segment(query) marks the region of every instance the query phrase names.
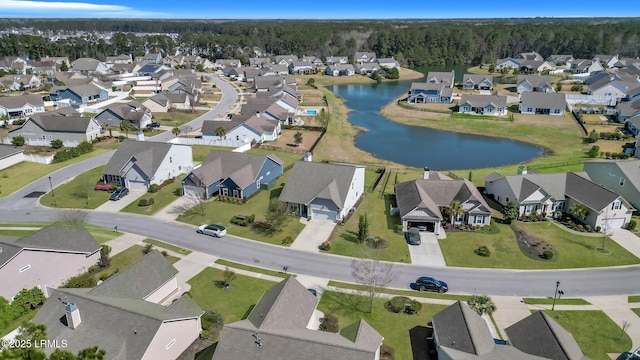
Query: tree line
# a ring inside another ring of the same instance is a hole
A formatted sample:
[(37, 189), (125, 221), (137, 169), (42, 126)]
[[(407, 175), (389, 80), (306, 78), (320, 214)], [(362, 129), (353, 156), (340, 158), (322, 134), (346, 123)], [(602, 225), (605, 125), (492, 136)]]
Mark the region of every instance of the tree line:
[[(0, 19), (0, 28), (18, 28), (29, 27), (45, 35), (29, 35), (7, 34), (0, 38), (0, 56), (17, 55), (38, 59), (47, 56), (68, 56), (72, 60), (82, 57), (104, 58), (122, 53), (140, 57), (147, 52), (161, 52), (171, 55), (177, 47), (186, 53), (212, 58), (238, 58), (244, 61), (259, 54), (254, 52), (254, 46), (264, 54), (326, 57), (336, 55), (352, 57), (356, 51), (373, 51), (380, 57), (395, 57), (402, 65), (412, 67), (429, 65), (494, 63), (497, 58), (503, 58), (527, 51), (536, 51), (545, 56), (552, 54), (570, 54), (577, 58), (591, 58), (597, 54), (619, 54), (626, 57), (640, 57), (640, 23), (635, 19), (530, 19), (407, 21), (390, 20), (386, 21), (304, 21), (264, 20), (260, 21), (168, 20), (157, 21), (143, 20), (90, 20)], [(96, 34), (114, 31), (108, 41)], [(58, 41), (49, 41), (49, 35), (63, 35)]]

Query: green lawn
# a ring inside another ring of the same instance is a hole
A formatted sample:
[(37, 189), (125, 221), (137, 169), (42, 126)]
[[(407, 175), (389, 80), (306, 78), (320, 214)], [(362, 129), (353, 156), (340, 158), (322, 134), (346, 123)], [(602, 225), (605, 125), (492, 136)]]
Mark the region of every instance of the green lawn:
[[(590, 305), (589, 301), (579, 298), (559, 298), (561, 299), (556, 299), (554, 304), (561, 305)], [(554, 298), (523, 298), (524, 303), (528, 304), (545, 305), (552, 305), (554, 302)]]
[(253, 272), (277, 277), (286, 278), (292, 276), (288, 274), (285, 274), (282, 272), (261, 268), (242, 264), (230, 261), (223, 259), (219, 259), (214, 262), (217, 264), (227, 266), (230, 268), (232, 268), (249, 271)]
[[(396, 226), (401, 224), (400, 217), (389, 215), (389, 195), (380, 196), (382, 180), (374, 193), (366, 193), (353, 216), (342, 226), (336, 226), (330, 238), (332, 244), (331, 253), (340, 255), (356, 257), (369, 257), (372, 251), (366, 244), (358, 243), (357, 236), (359, 216), (366, 214), (368, 219), (370, 235), (380, 237), (388, 242), (388, 247), (381, 250), (379, 255), (381, 260), (410, 263), (410, 257), (407, 243), (402, 232), (396, 232)], [(374, 171), (367, 170), (365, 174), (365, 189), (369, 189), (378, 174)]]
[(163, 242), (158, 240), (148, 238), (144, 240), (143, 241), (143, 242), (165, 249), (173, 251), (184, 255), (188, 255), (192, 253), (192, 251), (187, 249), (184, 249), (174, 245)]
[(217, 269), (208, 267), (188, 281), (191, 286), (189, 293), (198, 306), (204, 310), (214, 310), (222, 314), (224, 318), (224, 323), (227, 324), (241, 320), (246, 317), (252, 308), (262, 296), (264, 292), (276, 284), (270, 281), (242, 275), (237, 275), (231, 285), (231, 289), (217, 287), (215, 282), (222, 279), (222, 271)]
[(37, 229), (31, 230), (24, 230), (4, 229), (0, 229), (0, 236), (4, 236), (21, 237), (19, 238), (24, 237), (32, 234), (37, 231)]
[[(53, 223), (26, 223), (22, 224), (11, 224), (11, 227), (33, 227), (33, 230), (21, 230), (3, 229), (0, 226), (0, 235), (9, 236), (15, 236), (22, 237), (30, 235), (42, 228), (52, 224)], [(98, 227), (90, 226), (85, 225), (84, 227), (96, 240), (99, 244), (103, 244), (119, 236), (120, 235), (112, 230)]]
[(157, 121), (161, 123), (162, 126), (173, 126), (171, 127), (180, 126), (191, 121), (205, 113), (207, 111), (199, 110), (192, 112), (187, 110), (183, 111), (181, 110), (178, 110), (165, 113), (153, 113), (153, 121)]
[(0, 328), (0, 337), (3, 337), (20, 326), (23, 322), (27, 321), (27, 322), (34, 318), (39, 310), (32, 310), (25, 314), (24, 314), (13, 321), (3, 328)]
[[(110, 276), (118, 272), (123, 270), (144, 256), (143, 249), (144, 251), (144, 247), (139, 245), (133, 245), (127, 249), (111, 257), (111, 265), (107, 268), (93, 274), (95, 279), (98, 280), (103, 274), (107, 274)], [(172, 264), (180, 260), (179, 258), (172, 256), (166, 256), (167, 260)]]
[(194, 162), (203, 162), (208, 155), (210, 151), (215, 150), (219, 150), (230, 151), (233, 149), (229, 147), (212, 146), (202, 145), (192, 145), (192, 154)]
[(99, 227), (89, 226), (84, 226), (87, 230), (96, 240), (99, 244), (103, 244), (120, 236), (121, 234), (116, 232), (111, 229), (107, 229)]
[(632, 342), (628, 335), (621, 330), (620, 325), (613, 321), (602, 311), (574, 311), (546, 311), (544, 312), (555, 320), (573, 335), (585, 355), (594, 360), (610, 360), (608, 353), (620, 354), (631, 349)]
[[(40, 198), (40, 203), (45, 206), (61, 208), (71, 208), (94, 209), (108, 201), (111, 194), (106, 191), (94, 191), (94, 187), (100, 180), (104, 166), (100, 166), (79, 175), (69, 182), (56, 187), (53, 192), (49, 192)], [(55, 205), (54, 202), (54, 196), (55, 194)]]
[[(521, 252), (517, 244), (514, 233), (507, 225), (495, 224), (500, 233), (494, 234), (475, 232), (447, 232), (447, 238), (439, 241), (447, 266), (486, 268), (541, 269), (551, 269), (617, 266), (623, 265), (638, 264), (640, 260), (610, 239), (606, 240), (605, 247), (611, 253), (603, 254), (595, 249), (602, 245), (602, 238), (577, 235), (564, 230), (548, 222), (526, 223), (517, 222), (516, 226), (552, 244), (556, 249), (558, 253), (552, 260), (537, 260), (528, 257)], [(476, 256), (473, 251), (482, 245), (489, 247), (492, 256), (486, 257)]]
[(327, 291), (323, 295), (318, 305), (318, 310), (337, 316), (339, 320), (339, 325), (341, 330), (359, 320), (363, 319), (384, 337), (384, 344), (392, 347), (395, 351), (395, 359), (413, 359), (410, 330), (416, 327), (424, 327), (430, 322), (433, 315), (447, 307), (443, 305), (422, 304), (422, 308), (418, 315), (397, 314), (387, 311), (384, 307), (385, 299), (374, 299), (373, 312), (369, 314), (369, 297), (353, 295), (344, 293)]
[[(412, 290), (402, 290), (387, 288), (377, 288), (379, 293), (418, 297), (439, 299), (467, 301), (470, 297), (465, 295), (442, 294), (429, 292), (424, 292)], [(368, 289), (363, 285), (353, 284), (330, 280), (328, 284), (330, 286), (342, 288), (346, 289), (366, 291)]]
[(35, 180), (62, 168), (70, 165), (104, 153), (112, 150), (110, 149), (100, 149), (96, 148), (93, 152), (83, 155), (61, 163), (51, 164), (47, 165), (24, 161), (8, 168), (0, 171), (0, 198), (12, 193)]
[(640, 308), (632, 308), (631, 310), (637, 315), (640, 317)]
[[(157, 193), (151, 193), (147, 192), (137, 200), (131, 203), (121, 210), (121, 212), (125, 212), (146, 215), (151, 215), (155, 214), (179, 198), (181, 196), (176, 195), (181, 187), (181, 180), (184, 176), (180, 174), (174, 182), (161, 188)], [(150, 198), (154, 198), (154, 204), (149, 206), (142, 207), (138, 206), (139, 200), (144, 199), (148, 201)]]
[(628, 301), (629, 303), (636, 302), (640, 302), (640, 295), (631, 295), (629, 296), (628, 297)]

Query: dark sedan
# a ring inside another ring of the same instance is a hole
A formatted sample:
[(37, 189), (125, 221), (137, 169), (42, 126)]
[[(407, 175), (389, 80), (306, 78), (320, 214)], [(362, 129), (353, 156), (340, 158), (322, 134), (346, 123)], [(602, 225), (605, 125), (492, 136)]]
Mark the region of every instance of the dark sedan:
[(420, 291), (429, 291), (441, 293), (444, 293), (448, 291), (448, 285), (444, 282), (431, 277), (419, 277), (415, 282), (415, 288)]

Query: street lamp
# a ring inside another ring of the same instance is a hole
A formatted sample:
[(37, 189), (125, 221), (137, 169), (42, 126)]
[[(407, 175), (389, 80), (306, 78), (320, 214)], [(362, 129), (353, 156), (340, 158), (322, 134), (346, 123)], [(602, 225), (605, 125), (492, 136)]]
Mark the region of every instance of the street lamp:
[(56, 200), (52, 184), (52, 180), (50, 175), (48, 178), (50, 183), (51, 191), (53, 199), (54, 205), (56, 207), (57, 207)]
[(553, 312), (555, 305), (556, 299), (558, 295), (559, 291), (558, 290), (559, 284), (560, 286), (560, 281), (556, 281), (556, 286), (553, 300), (552, 309), (551, 309)]

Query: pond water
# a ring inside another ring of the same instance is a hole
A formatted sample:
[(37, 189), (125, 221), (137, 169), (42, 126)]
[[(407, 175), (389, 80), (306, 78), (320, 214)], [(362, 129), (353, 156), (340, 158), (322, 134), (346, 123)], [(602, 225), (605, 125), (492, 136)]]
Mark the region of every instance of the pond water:
[[(357, 147), (372, 154), (378, 158), (413, 167), (422, 167), (427, 166), (432, 169), (449, 170), (494, 167), (523, 162), (545, 154), (542, 148), (526, 143), (487, 136), (470, 135), (405, 125), (393, 122), (378, 113), (381, 108), (400, 95), (408, 91), (412, 82), (425, 80), (424, 79), (373, 84), (354, 84), (329, 86), (328, 89), (339, 95), (346, 101), (346, 105), (351, 111), (348, 116), (350, 122), (368, 130), (357, 135), (355, 141)], [(457, 66), (455, 78), (462, 77), (465, 68)], [(432, 68), (431, 71), (450, 71), (451, 67)]]

